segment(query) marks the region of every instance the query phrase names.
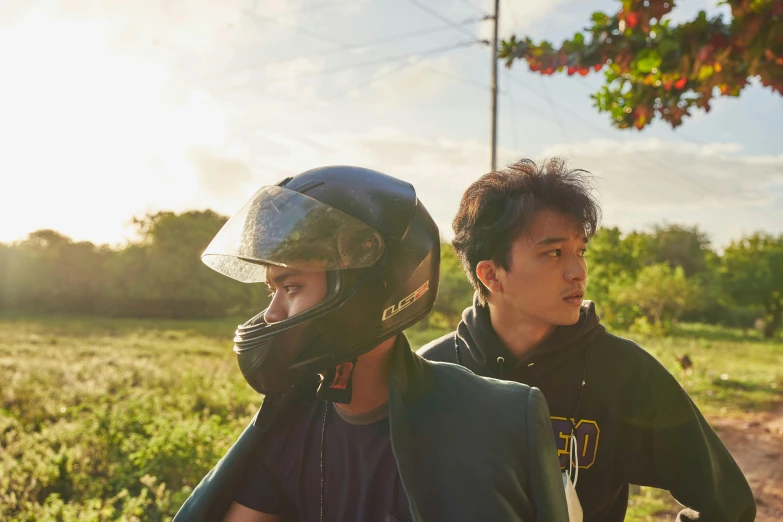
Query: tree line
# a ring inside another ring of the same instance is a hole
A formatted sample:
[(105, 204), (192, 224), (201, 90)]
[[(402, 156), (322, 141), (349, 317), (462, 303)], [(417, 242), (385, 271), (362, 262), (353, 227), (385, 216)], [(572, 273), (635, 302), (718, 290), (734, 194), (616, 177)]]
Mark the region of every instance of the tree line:
[[(24, 240), (0, 246), (0, 310), (27, 313), (55, 313), (164, 318), (203, 318), (250, 315), (264, 308), (269, 300), (264, 284), (242, 284), (217, 274), (200, 262), (200, 254), (227, 219), (211, 211), (193, 211), (183, 213), (161, 212), (133, 220), (140, 238), (120, 248), (75, 241), (51, 229), (33, 232)], [(624, 234), (617, 228), (601, 228), (591, 241), (588, 249), (589, 281), (586, 298), (595, 300), (603, 322), (618, 329), (652, 329), (665, 333), (681, 319), (744, 328), (761, 328), (765, 337), (772, 337), (783, 321), (783, 237), (756, 232), (733, 242), (721, 253), (712, 248), (708, 236), (696, 228), (670, 224)], [(462, 310), (471, 303), (472, 290), (450, 245), (443, 244), (439, 297), (428, 324), (437, 328), (453, 327), (459, 320)]]

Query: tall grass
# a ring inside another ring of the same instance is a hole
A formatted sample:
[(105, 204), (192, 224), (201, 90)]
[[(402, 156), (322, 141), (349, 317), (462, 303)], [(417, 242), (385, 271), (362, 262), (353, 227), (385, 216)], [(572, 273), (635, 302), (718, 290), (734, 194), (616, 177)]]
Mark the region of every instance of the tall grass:
[[(197, 483), (234, 441), (263, 400), (243, 382), (231, 350), (231, 337), (238, 320), (200, 321), (175, 321), (48, 317), (44, 318), (4, 317), (0, 319), (0, 521), (26, 522), (125, 521), (168, 521)], [(672, 339), (646, 338), (639, 341), (675, 373), (705, 413), (729, 415), (768, 408), (781, 399), (783, 344), (735, 338), (736, 332), (716, 332), (698, 337), (699, 327), (683, 326)], [(414, 348), (446, 332), (414, 328), (409, 334)], [(692, 375), (684, 375), (674, 357), (687, 352), (695, 363)]]
[(232, 324), (111, 320), (68, 320), (53, 318), (46, 320), (0, 320), (0, 521), (33, 521), (164, 520), (170, 518), (205, 472), (221, 457), (262, 401), (241, 379), (231, 349)]

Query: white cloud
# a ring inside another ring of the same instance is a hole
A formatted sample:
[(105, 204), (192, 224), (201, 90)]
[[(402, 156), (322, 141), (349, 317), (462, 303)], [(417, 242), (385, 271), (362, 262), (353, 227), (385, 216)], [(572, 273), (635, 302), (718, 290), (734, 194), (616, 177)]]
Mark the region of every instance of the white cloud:
[[(742, 147), (733, 143), (696, 145), (647, 139), (633, 142), (594, 140), (577, 145), (557, 145), (535, 154), (534, 159), (558, 155), (566, 157), (571, 167), (589, 170), (596, 178), (606, 224), (628, 230), (666, 221), (699, 225), (710, 234), (719, 246), (747, 231), (764, 229), (776, 232), (783, 231), (783, 212), (774, 208), (774, 200), (783, 201), (783, 156), (742, 155)], [(322, 165), (349, 164), (373, 168), (413, 183), (420, 197), (447, 237), (451, 234), (450, 224), (464, 190), (488, 169), (488, 145), (479, 141), (420, 137), (398, 129), (376, 128), (363, 133), (336, 133), (308, 136), (309, 141), (321, 146), (292, 145), (290, 156), (281, 160), (287, 174), (293, 174)], [(500, 148), (498, 165), (505, 165), (520, 158), (514, 150)]]
[(734, 206), (761, 206), (771, 204), (774, 196), (770, 189), (783, 182), (783, 156), (741, 156), (742, 146), (735, 143), (694, 144), (647, 139), (637, 141), (619, 142), (611, 140), (593, 140), (577, 145), (557, 145), (544, 151), (543, 156), (558, 155), (567, 157), (573, 166), (589, 170), (599, 176), (602, 196), (617, 206), (631, 210), (640, 208), (665, 210), (686, 206), (693, 208), (705, 208), (729, 205)]
[(413, 59), (405, 63), (385, 66), (378, 69), (370, 80), (372, 97), (373, 101), (383, 104), (407, 104), (425, 102), (431, 97), (443, 92), (451, 83), (448, 77), (458, 74), (452, 62), (447, 56), (433, 59)]
[[(521, 2), (514, 0), (500, 0), (500, 14), (499, 39), (515, 34), (519, 35), (524, 30), (533, 28), (536, 24), (554, 12), (559, 10), (570, 0), (554, 0)], [(479, 38), (491, 40), (492, 36), (492, 23), (486, 23), (480, 25)], [(484, 12), (491, 14), (494, 10), (494, 0), (483, 0), (482, 5)]]

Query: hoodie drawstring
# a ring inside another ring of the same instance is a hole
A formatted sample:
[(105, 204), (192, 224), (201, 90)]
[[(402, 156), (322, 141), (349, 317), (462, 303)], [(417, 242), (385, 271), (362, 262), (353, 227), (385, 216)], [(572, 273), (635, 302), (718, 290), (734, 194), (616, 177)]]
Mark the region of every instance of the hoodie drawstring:
[[(574, 433), (576, 433), (576, 424), (579, 422), (584, 388), (586, 384), (587, 362), (587, 346), (585, 345), (583, 352), (583, 366), (582, 379), (580, 384), (579, 393), (574, 413), (568, 420), (569, 420)], [(527, 365), (532, 374), (538, 382), (540, 388), (544, 381), (536, 370), (535, 362), (532, 362)]]
[(504, 357), (497, 357), (497, 362), (499, 366), (498, 378), (501, 380), (503, 379), (503, 375), (504, 367), (505, 360)]

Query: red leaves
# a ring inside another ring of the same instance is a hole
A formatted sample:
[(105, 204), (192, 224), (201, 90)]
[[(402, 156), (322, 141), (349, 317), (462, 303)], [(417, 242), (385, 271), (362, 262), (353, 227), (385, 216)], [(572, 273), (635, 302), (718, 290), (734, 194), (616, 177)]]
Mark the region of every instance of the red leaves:
[(703, 47), (702, 47), (697, 56), (697, 62), (707, 62), (711, 55), (714, 49), (712, 45), (708, 45)]
[[(783, 41), (780, 36), (780, 17), (783, 12), (783, 0), (729, 0), (733, 17), (709, 16), (703, 11), (691, 21), (678, 24), (661, 23), (661, 16), (671, 11), (675, 4), (674, 0), (622, 0), (622, 6), (613, 16), (595, 12), (592, 18), (592, 25), (558, 47), (548, 42), (516, 41), (512, 36), (501, 50), (509, 66), (514, 59), (526, 59), (532, 71), (549, 75), (559, 72), (586, 77), (592, 71), (605, 70), (605, 86), (594, 97), (599, 111), (611, 113), (613, 125), (623, 128), (644, 127), (658, 117), (677, 127), (692, 109), (709, 110), (709, 92), (726, 96), (738, 96), (746, 85), (749, 77), (758, 77), (761, 84), (779, 93), (783, 88)], [(650, 109), (649, 113), (635, 113), (640, 108)]]
[[(571, 66), (567, 68), (567, 73), (570, 77), (577, 73), (581, 76), (585, 76), (589, 74), (591, 68), (587, 67), (583, 67)], [(593, 66), (593, 70), (598, 71), (602, 68), (602, 63), (597, 65)]]
[(725, 47), (729, 44), (729, 40), (724, 34), (720, 33), (716, 33), (711, 36), (710, 43), (714, 48), (721, 48)]
[(633, 126), (638, 130), (642, 130), (647, 123), (652, 112), (646, 107), (644, 106), (640, 106), (632, 112), (632, 116), (634, 120)]
[(783, 56), (776, 57), (774, 53), (771, 49), (766, 49), (764, 54), (768, 61), (774, 62), (779, 65), (783, 65)]

